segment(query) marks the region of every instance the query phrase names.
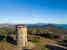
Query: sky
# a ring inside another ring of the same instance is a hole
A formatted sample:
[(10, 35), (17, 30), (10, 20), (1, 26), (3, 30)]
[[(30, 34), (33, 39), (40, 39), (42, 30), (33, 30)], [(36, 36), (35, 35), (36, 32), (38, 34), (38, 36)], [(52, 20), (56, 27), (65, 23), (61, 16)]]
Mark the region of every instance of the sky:
[(9, 24), (13, 23), (14, 24), (19, 24), (17, 23), (22, 24), (24, 24), (22, 23), (27, 24), (40, 23), (52, 23), (63, 24), (67, 24), (67, 0), (0, 0), (0, 23), (11, 23)]

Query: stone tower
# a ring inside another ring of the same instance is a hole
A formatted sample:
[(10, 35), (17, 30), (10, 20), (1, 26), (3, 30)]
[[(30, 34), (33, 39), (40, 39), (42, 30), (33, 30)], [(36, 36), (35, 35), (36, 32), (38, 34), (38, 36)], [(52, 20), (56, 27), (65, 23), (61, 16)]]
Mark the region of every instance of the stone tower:
[(22, 48), (26, 47), (27, 43), (27, 27), (24, 25), (18, 25), (16, 26), (17, 38), (17, 50), (22, 50)]

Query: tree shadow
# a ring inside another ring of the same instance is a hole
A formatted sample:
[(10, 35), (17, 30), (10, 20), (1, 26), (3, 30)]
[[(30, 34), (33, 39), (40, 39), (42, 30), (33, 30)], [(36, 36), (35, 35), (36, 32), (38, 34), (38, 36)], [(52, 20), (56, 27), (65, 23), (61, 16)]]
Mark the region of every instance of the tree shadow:
[(67, 42), (63, 41), (58, 41), (58, 43), (57, 44), (67, 47)]
[(24, 50), (29, 50), (31, 49), (23, 48), (25, 49), (21, 49)]
[(12, 38), (14, 37), (7, 36), (7, 42), (13, 44), (13, 45), (17, 45), (17, 41)]
[(45, 47), (50, 49), (53, 50), (67, 50), (67, 49), (62, 48), (55, 46), (50, 45), (46, 45)]

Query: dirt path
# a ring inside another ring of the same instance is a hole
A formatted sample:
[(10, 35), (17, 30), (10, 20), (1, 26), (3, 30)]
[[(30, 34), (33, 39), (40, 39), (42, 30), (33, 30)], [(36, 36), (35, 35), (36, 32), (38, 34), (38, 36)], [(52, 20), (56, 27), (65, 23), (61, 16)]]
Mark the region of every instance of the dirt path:
[[(61, 48), (67, 49), (67, 47), (65, 47), (61, 45), (57, 44), (58, 42), (54, 40), (49, 39), (41, 37), (40, 36), (40, 41), (38, 45), (35, 47), (40, 49), (43, 45), (44, 46), (48, 45), (55, 46)], [(34, 35), (33, 35), (35, 37), (39, 37)]]
[(67, 49), (67, 47), (62, 46), (56, 43), (58, 42), (55, 41), (50, 39), (42, 38), (41, 39), (41, 43), (40, 41), (41, 45), (48, 45), (57, 46), (58, 47)]

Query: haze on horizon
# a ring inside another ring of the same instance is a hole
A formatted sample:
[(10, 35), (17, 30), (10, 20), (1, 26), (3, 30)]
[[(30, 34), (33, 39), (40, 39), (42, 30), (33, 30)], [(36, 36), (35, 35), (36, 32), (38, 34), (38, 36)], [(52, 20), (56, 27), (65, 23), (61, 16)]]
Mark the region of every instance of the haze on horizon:
[(67, 24), (66, 20), (67, 22), (67, 0), (0, 0), (0, 23), (16, 23), (14, 24), (19, 23), (23, 23), (27, 24), (32, 23), (54, 23), (63, 24)]

